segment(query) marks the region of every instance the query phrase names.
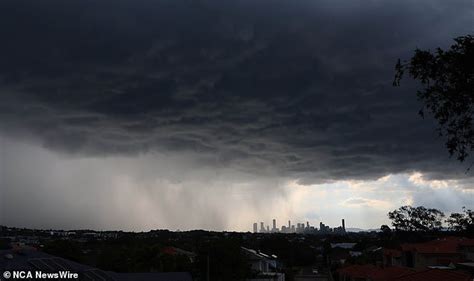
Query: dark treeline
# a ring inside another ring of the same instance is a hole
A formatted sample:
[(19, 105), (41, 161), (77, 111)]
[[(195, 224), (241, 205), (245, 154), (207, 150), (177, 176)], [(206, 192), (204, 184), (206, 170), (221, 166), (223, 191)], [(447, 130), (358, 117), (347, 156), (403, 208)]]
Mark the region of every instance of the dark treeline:
[[(462, 212), (458, 213), (457, 212), (451, 213), (448, 217), (440, 210), (433, 208), (427, 208), (423, 206), (414, 207), (410, 206), (403, 206), (388, 213), (388, 215), (392, 225), (396, 231), (415, 232), (431, 232), (443, 230), (462, 233), (468, 235), (472, 235), (474, 232), (474, 211), (465, 207), (462, 208)], [(392, 230), (386, 225), (381, 225), (381, 232), (388, 232)]]

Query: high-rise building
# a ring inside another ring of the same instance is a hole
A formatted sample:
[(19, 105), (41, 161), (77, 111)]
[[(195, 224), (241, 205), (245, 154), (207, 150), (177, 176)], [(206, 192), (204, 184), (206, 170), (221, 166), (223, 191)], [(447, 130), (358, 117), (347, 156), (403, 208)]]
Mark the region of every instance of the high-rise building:
[(253, 232), (256, 233), (258, 232), (258, 224), (255, 222), (253, 225)]
[(291, 228), (291, 221), (289, 219), (288, 224), (288, 228)]
[(273, 227), (272, 231), (275, 232), (277, 231), (276, 224), (276, 219), (273, 219)]
[(260, 232), (265, 232), (264, 222), (260, 222)]
[(322, 233), (327, 233), (331, 231), (330, 227), (325, 225), (324, 223), (320, 222), (320, 227), (319, 231)]
[(308, 220), (306, 223), (307, 226), (306, 226), (309, 230), (310, 226)]
[(345, 221), (346, 220), (342, 219), (342, 228), (345, 233)]
[(296, 232), (298, 233), (302, 233), (304, 230), (304, 223), (297, 223)]

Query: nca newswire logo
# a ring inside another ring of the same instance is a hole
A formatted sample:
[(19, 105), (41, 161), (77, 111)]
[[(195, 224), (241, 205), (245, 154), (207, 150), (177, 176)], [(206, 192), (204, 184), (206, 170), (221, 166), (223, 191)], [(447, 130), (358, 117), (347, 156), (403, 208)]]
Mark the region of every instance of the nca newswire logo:
[(51, 272), (33, 271), (5, 271), (2, 276), (4, 280), (13, 279), (21, 280), (22, 279), (31, 279), (33, 278), (38, 280), (57, 279), (64, 279), (79, 280), (79, 274), (74, 272), (66, 271)]

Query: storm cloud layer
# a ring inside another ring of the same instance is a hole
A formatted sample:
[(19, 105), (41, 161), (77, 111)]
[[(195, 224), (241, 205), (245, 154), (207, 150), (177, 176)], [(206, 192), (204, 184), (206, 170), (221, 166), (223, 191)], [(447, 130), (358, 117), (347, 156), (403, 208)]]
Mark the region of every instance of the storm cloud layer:
[(466, 167), (449, 158), (432, 120), (422, 120), (417, 114), (420, 107), (415, 95), (417, 85), (407, 80), (399, 89), (392, 86), (395, 62), (399, 58), (408, 58), (415, 48), (448, 47), (454, 37), (472, 33), (474, 8), (471, 0), (440, 1), (331, 1), (309, 0), (287, 1), (148, 0), (132, 1), (22, 1), (17, 0), (0, 2), (0, 134), (11, 140), (20, 140), (36, 144), (70, 158), (142, 157), (149, 154), (186, 155), (186, 161), (209, 171), (226, 169), (225, 175), (244, 173), (246, 178), (259, 177), (295, 179), (301, 184), (327, 183), (342, 180), (375, 180), (386, 175), (419, 172), (432, 179), (461, 179), (465, 188), (472, 188), (472, 175), (465, 173)]

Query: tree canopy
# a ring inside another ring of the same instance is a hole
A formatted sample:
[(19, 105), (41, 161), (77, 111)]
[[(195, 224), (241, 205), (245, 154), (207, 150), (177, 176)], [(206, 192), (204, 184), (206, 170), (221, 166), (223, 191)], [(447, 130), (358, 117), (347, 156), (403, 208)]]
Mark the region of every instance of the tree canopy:
[(465, 160), (474, 149), (474, 128), (473, 124), (474, 102), (474, 39), (472, 35), (458, 37), (454, 39), (455, 43), (446, 51), (439, 48), (434, 51), (416, 49), (412, 59), (403, 62), (399, 59), (397, 64), (394, 85), (398, 86), (405, 72), (414, 79), (419, 80), (424, 87), (416, 93), (419, 99), (424, 103), (423, 107), (420, 111), (420, 115), (424, 116), (425, 110), (432, 114), (439, 124), (438, 133), (446, 138), (446, 146), (451, 156), (455, 156), (461, 162)]
[(448, 224), (451, 230), (458, 231), (467, 231), (474, 232), (474, 211), (467, 209), (463, 206), (463, 212), (461, 213), (452, 213), (449, 218), (445, 219)]
[(389, 218), (392, 220), (392, 226), (394, 226), (396, 230), (407, 231), (432, 231), (441, 228), (442, 224), (442, 220), (444, 216), (444, 213), (436, 209), (429, 209), (422, 206), (415, 207), (409, 206), (403, 206), (398, 209), (388, 213)]

